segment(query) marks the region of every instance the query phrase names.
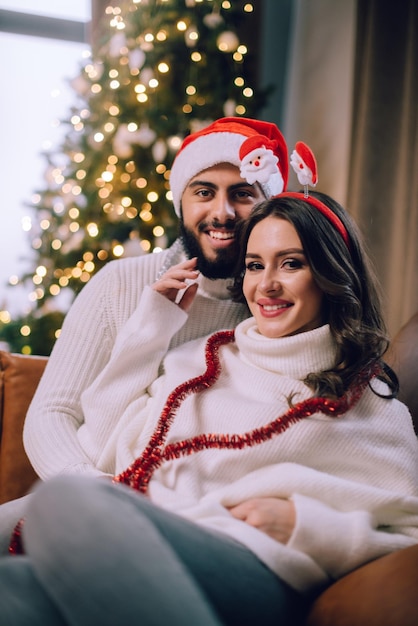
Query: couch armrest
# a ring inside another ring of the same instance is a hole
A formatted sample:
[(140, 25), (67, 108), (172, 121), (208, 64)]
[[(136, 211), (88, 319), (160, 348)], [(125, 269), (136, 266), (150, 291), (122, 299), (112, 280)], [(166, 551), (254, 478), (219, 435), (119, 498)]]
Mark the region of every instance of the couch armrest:
[(418, 544), (408, 548), (397, 551), (367, 564), (340, 579), (317, 598), (309, 613), (305, 626), (416, 626), (418, 622), (418, 604), (417, 600), (418, 578)]
[(36, 474), (27, 457), (23, 447), (22, 433), (26, 413), (47, 361), (47, 357), (29, 356), (0, 351), (0, 408), (1, 412), (0, 423), (0, 503), (14, 499), (26, 494), (37, 478)]
[(409, 319), (409, 320), (398, 332), (395, 336), (392, 342), (386, 357), (388, 363), (396, 373), (399, 379), (400, 386), (399, 399), (407, 405), (411, 413), (415, 431), (418, 437), (418, 394), (417, 390), (418, 370), (418, 312)]

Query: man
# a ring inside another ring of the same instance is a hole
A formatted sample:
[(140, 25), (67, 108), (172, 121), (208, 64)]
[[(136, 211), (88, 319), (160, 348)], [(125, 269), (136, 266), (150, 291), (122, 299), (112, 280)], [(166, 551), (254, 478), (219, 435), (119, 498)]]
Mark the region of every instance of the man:
[[(287, 185), (288, 159), (286, 144), (278, 128), (271, 123), (243, 118), (223, 118), (186, 138), (176, 157), (171, 171), (170, 182), (175, 210), (180, 220), (180, 237), (169, 249), (158, 254), (122, 259), (108, 263), (81, 291), (68, 313), (27, 416), (24, 432), (25, 449), (37, 473), (44, 480), (60, 473), (103, 476), (98, 460), (87, 457), (83, 449), (83, 416), (81, 408), (81, 395), (102, 372), (110, 357), (117, 334), (125, 324), (134, 327), (140, 312), (142, 288), (157, 281), (156, 289), (172, 299), (177, 295), (179, 283), (186, 289), (190, 281), (197, 283), (191, 293), (197, 292), (189, 311), (187, 291), (183, 297), (182, 306), (188, 315), (187, 321), (173, 339), (170, 348), (223, 328), (234, 328), (248, 313), (246, 306), (231, 301), (228, 286), (236, 255), (235, 227), (239, 219), (247, 216), (256, 202), (281, 192)], [(0, 509), (0, 551), (6, 551), (11, 531), (18, 519), (24, 515), (26, 497), (7, 504)]]

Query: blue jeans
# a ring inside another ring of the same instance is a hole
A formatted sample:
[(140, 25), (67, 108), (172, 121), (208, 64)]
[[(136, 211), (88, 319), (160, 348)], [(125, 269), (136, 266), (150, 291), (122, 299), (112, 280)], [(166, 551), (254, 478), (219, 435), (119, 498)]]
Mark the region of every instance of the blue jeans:
[(60, 477), (39, 485), (29, 500), (23, 534), (26, 556), (7, 556), (0, 558), (0, 623), (9, 626), (56, 626), (60, 625), (89, 626), (96, 624), (103, 626), (221, 626), (296, 626), (304, 599), (277, 577), (243, 546), (219, 533), (213, 532), (156, 506), (145, 497), (127, 487), (98, 479), (74, 477)]

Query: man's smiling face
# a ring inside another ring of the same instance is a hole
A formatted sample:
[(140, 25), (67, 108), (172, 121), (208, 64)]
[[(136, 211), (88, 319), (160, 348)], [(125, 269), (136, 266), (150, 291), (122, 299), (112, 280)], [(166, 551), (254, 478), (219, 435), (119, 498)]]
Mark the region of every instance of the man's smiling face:
[(182, 208), (181, 233), (188, 257), (198, 256), (198, 267), (202, 274), (210, 278), (226, 278), (230, 276), (237, 256), (235, 232), (238, 221), (248, 216), (253, 206), (264, 199), (262, 192), (258, 185), (251, 185), (241, 178), (238, 167), (228, 163), (222, 163), (207, 169), (194, 176), (188, 183), (182, 197)]

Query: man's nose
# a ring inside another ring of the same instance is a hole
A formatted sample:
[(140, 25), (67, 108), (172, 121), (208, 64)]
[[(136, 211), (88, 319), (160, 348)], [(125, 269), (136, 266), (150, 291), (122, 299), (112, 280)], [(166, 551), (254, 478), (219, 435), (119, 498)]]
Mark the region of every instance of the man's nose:
[(213, 207), (212, 216), (217, 219), (220, 223), (224, 223), (228, 220), (235, 219), (236, 215), (235, 207), (233, 205), (230, 201), (227, 195), (221, 194), (216, 196), (215, 201)]

